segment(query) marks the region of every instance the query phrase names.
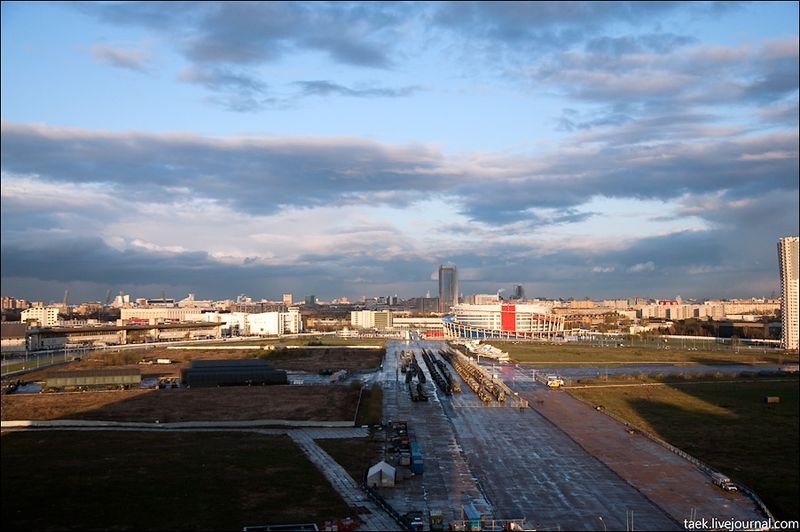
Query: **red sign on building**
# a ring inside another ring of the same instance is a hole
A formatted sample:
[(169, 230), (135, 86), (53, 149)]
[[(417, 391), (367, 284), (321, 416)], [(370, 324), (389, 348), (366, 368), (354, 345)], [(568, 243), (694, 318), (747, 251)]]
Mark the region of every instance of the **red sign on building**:
[(501, 307), (501, 331), (509, 331), (513, 332), (516, 331), (516, 308), (514, 304), (502, 304)]

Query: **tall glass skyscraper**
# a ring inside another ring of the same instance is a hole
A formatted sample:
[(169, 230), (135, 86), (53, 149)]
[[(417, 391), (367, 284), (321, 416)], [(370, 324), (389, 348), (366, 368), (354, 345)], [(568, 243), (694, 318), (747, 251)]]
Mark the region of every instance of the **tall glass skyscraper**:
[(798, 271), (800, 261), (798, 254), (800, 237), (783, 237), (778, 240), (778, 253), (781, 284), (782, 344), (783, 349), (797, 350), (799, 346), (800, 324), (798, 317), (800, 302), (799, 278)]
[(439, 312), (449, 312), (451, 307), (455, 306), (458, 302), (458, 280), (457, 269), (455, 265), (440, 265), (439, 270)]

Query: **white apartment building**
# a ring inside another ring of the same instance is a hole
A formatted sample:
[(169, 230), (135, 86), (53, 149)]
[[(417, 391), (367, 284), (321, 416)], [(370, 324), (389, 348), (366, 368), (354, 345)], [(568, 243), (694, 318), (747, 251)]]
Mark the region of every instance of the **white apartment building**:
[(782, 348), (790, 350), (797, 350), (800, 346), (799, 338), (800, 334), (800, 322), (798, 314), (800, 303), (800, 295), (798, 270), (800, 261), (798, 253), (800, 237), (781, 237), (778, 242), (778, 252), (781, 289), (782, 336), (781, 341)]
[(248, 314), (247, 318), (248, 330), (248, 335), (257, 335), (261, 336), (274, 335), (279, 335), (281, 327), (280, 312), (266, 312), (264, 313), (258, 313)]
[(653, 318), (673, 320), (683, 320), (692, 318), (707, 319), (705, 318), (722, 319), (725, 315), (725, 307), (721, 304), (650, 304), (635, 306), (638, 318)]
[(613, 299), (611, 300), (603, 300), (602, 306), (604, 307), (618, 310), (622, 310), (630, 308), (630, 306), (627, 299)]
[(58, 322), (59, 307), (33, 307), (23, 311), (21, 314), (21, 321), (25, 322), (29, 320), (34, 320), (44, 327), (49, 327), (56, 326)]
[(247, 315), (247, 333), (251, 335), (268, 336), (290, 334), (296, 334), (302, 331), (302, 322), (300, 313), (298, 308), (293, 308), (286, 312), (276, 312), (254, 313)]
[(393, 328), (393, 313), (390, 311), (379, 311), (363, 310), (361, 311), (351, 311), (351, 326), (356, 329), (369, 328)]
[(241, 312), (222, 313), (216, 312), (210, 313), (202, 313), (203, 321), (220, 324), (221, 330), (226, 331), (225, 334), (229, 334), (231, 329), (238, 331), (237, 334), (245, 334), (247, 326), (247, 320), (248, 314)]
[(495, 304), (499, 302), (499, 298), (498, 294), (472, 294), (468, 299), (470, 304), (480, 305), (484, 305)]

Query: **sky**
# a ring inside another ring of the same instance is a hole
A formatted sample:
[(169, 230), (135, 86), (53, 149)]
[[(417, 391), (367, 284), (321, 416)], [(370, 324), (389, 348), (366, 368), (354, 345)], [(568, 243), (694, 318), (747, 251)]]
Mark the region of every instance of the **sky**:
[(779, 292), (777, 238), (798, 234), (798, 2), (674, 2), (497, 2), (414, 3), (2, 2), (2, 157), (2, 294), (15, 297), (58, 302), (69, 289), (70, 301), (103, 300), (108, 290), (140, 297), (170, 297), (279, 299), (283, 293), (327, 299), (398, 294), (402, 298), (436, 295), (438, 265), (457, 264), (461, 293), (494, 293), (521, 283), (529, 297), (568, 298), (710, 298), (765, 297)]

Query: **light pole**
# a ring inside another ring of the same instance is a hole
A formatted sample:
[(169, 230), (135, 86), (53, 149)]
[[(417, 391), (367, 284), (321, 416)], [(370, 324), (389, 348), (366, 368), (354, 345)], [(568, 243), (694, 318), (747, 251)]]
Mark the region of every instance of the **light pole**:
[(604, 532), (607, 532), (607, 528), (603, 519), (602, 516), (598, 516), (598, 518), (603, 525), (603, 528)]

